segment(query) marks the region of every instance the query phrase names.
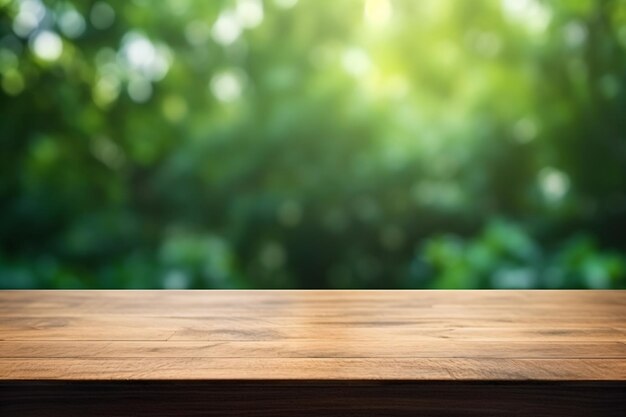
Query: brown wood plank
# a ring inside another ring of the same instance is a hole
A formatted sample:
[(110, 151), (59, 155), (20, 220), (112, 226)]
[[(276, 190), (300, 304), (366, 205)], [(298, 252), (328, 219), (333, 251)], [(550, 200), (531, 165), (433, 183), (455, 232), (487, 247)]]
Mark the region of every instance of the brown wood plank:
[(32, 325), (13, 326), (0, 324), (0, 341), (15, 341), (26, 340), (34, 342), (55, 340), (62, 341), (121, 341), (126, 340), (149, 341), (254, 341), (307, 339), (332, 341), (403, 340), (425, 341), (442, 340), (493, 341), (507, 342), (535, 340), (543, 342), (555, 341), (570, 342), (584, 341), (589, 342), (626, 342), (626, 329), (593, 325), (582, 322), (580, 326), (558, 324), (499, 324), (490, 326), (446, 321), (439, 324), (415, 322), (398, 324), (332, 324), (321, 325), (313, 323), (309, 325), (293, 323), (289, 325), (273, 324), (261, 321), (257, 324), (242, 322), (236, 323), (228, 319), (182, 320), (167, 318), (122, 317), (118, 319), (113, 318), (88, 320), (80, 318), (60, 321), (32, 321)]
[(575, 359), (626, 359), (626, 343), (615, 342), (509, 341), (505, 342), (493, 341), (462, 341), (448, 339), (430, 340), (413, 340), (409, 339), (395, 340), (393, 350), (385, 340), (334, 340), (331, 344), (327, 340), (313, 339), (290, 339), (286, 340), (228, 341), (209, 342), (169, 341), (165, 343), (158, 341), (113, 341), (106, 343), (90, 341), (3, 341), (3, 358), (110, 358), (258, 358), (416, 358), (474, 358)]
[(72, 316), (76, 314), (121, 314), (136, 313), (146, 316), (162, 316), (173, 315), (180, 317), (218, 312), (254, 312), (262, 314), (289, 310), (292, 315), (308, 317), (315, 315), (331, 314), (339, 308), (348, 313), (377, 315), (377, 308), (384, 308), (386, 312), (419, 310), (423, 313), (431, 311), (437, 314), (470, 314), (484, 315), (496, 311), (510, 317), (550, 311), (580, 317), (626, 315), (624, 309), (626, 302), (621, 291), (410, 291), (336, 291), (332, 292), (314, 291), (216, 291), (209, 294), (203, 291), (192, 292), (178, 291), (99, 291), (95, 292), (79, 291), (37, 291), (35, 296), (31, 292), (1, 291), (0, 296), (0, 314), (5, 317), (11, 315), (58, 315), (64, 313)]
[(90, 358), (6, 358), (0, 359), (0, 380), (198, 380), (256, 380), (260, 379), (327, 380), (392, 380), (420, 381), (425, 380), (447, 380), (518, 381), (522, 380), (553, 381), (626, 381), (626, 359), (501, 359), (481, 358), (477, 359), (435, 358), (256, 358), (204, 358), (193, 357), (151, 358)]

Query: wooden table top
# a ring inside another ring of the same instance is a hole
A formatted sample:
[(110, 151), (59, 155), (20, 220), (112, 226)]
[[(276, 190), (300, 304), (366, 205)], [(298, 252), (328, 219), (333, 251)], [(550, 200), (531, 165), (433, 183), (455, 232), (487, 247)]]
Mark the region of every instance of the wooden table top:
[(96, 380), (100, 381), (135, 380), (304, 380), (475, 381), (626, 381), (626, 291), (260, 291), (0, 291), (0, 381), (37, 380)]

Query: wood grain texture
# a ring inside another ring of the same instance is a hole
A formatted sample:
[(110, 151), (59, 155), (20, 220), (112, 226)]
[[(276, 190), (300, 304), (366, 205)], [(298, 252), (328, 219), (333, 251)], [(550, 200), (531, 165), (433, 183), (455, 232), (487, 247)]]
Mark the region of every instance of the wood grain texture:
[[(153, 415), (176, 415), (170, 407), (183, 407), (186, 391), (190, 412), (179, 415), (294, 415), (304, 403), (312, 415), (364, 415), (364, 404), (384, 415), (412, 415), (417, 411), (429, 411), (424, 415), (505, 415), (506, 408), (516, 404), (517, 415), (626, 415), (626, 291), (1, 291), (0, 296), (0, 415), (40, 415), (43, 408), (51, 415), (130, 415), (140, 415), (150, 409)], [(156, 414), (153, 405), (163, 403), (166, 396), (169, 405)], [(215, 398), (208, 414), (202, 398)], [(78, 399), (65, 407), (61, 397)], [(100, 404), (103, 412), (94, 412), (92, 404)], [(110, 397), (120, 398), (113, 407)], [(455, 412), (443, 405), (453, 403)]]

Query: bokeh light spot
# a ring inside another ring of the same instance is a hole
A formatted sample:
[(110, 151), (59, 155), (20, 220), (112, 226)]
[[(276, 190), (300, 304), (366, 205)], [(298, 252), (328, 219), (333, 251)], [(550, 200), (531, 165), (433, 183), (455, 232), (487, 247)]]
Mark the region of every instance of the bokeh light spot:
[(535, 139), (537, 135), (538, 131), (537, 125), (532, 119), (528, 118), (522, 118), (515, 123), (513, 127), (513, 135), (515, 140), (519, 143), (527, 143)]
[(241, 71), (232, 69), (230, 70), (226, 70), (216, 75), (211, 79), (210, 86), (211, 91), (216, 98), (220, 101), (227, 103), (233, 102), (240, 98), (242, 94), (244, 86), (244, 77)]
[(169, 121), (173, 122), (177, 122), (182, 120), (186, 115), (188, 111), (188, 107), (186, 102), (181, 96), (177, 95), (170, 95), (163, 100), (162, 106), (162, 110), (164, 115)]
[(365, 3), (364, 12), (364, 16), (367, 23), (378, 26), (386, 24), (392, 16), (393, 10), (391, 2), (388, 0), (367, 0)]
[(256, 27), (262, 23), (264, 15), (263, 6), (262, 2), (259, 0), (238, 0), (236, 6), (235, 12), (241, 26), (245, 28), (252, 28)]
[(58, 24), (62, 33), (69, 38), (77, 38), (81, 36), (85, 31), (86, 25), (85, 21), (82, 15), (72, 8), (61, 13), (58, 19)]
[(110, 73), (101, 77), (96, 84), (93, 91), (93, 97), (94, 101), (99, 107), (104, 108), (108, 106), (118, 98), (121, 87), (121, 81), (114, 75)]
[(551, 203), (557, 202), (563, 198), (569, 189), (569, 177), (563, 172), (552, 167), (546, 167), (541, 170), (539, 174), (539, 178), (541, 190), (546, 200)]
[(97, 1), (93, 6), (90, 13), (90, 20), (94, 28), (102, 30), (108, 28), (114, 24), (115, 18), (115, 11), (108, 3), (101, 1)]
[(2, 82), (2, 87), (5, 92), (11, 96), (15, 96), (22, 92), (25, 86), (24, 80), (21, 74), (17, 70), (13, 69), (9, 69), (9, 70), (3, 73)]
[(358, 48), (350, 48), (343, 53), (342, 60), (342, 64), (345, 70), (350, 74), (354, 76), (361, 76), (366, 74), (372, 67), (372, 63), (366, 51), (362, 49)]
[(130, 80), (128, 84), (127, 89), (129, 95), (132, 100), (138, 103), (142, 103), (146, 102), (151, 98), (153, 90), (152, 84), (147, 80), (141, 77), (137, 77)]
[(122, 41), (123, 45), (120, 52), (122, 59), (130, 71), (138, 74), (152, 81), (158, 81), (165, 77), (170, 68), (170, 54), (168, 49), (161, 45), (157, 46), (150, 40), (142, 34), (135, 32), (130, 32), (124, 36)]
[(63, 51), (63, 43), (60, 37), (56, 33), (49, 31), (42, 31), (33, 38), (31, 44), (31, 48), (37, 57), (45, 61), (55, 61), (60, 58)]
[(37, 28), (44, 18), (46, 14), (46, 8), (40, 0), (24, 0), (19, 3), (19, 11), (13, 21), (13, 31), (19, 36), (24, 38), (27, 37)]
[(231, 10), (226, 10), (221, 13), (211, 29), (211, 33), (214, 40), (219, 44), (227, 46), (235, 42), (241, 34), (242, 30), (238, 19), (235, 13)]

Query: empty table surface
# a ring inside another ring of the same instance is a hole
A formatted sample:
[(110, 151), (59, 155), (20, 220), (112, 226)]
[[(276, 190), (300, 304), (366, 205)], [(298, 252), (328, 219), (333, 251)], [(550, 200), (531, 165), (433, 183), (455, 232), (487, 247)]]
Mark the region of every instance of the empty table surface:
[[(593, 392), (594, 385), (621, 393), (626, 379), (626, 291), (278, 291), (0, 291), (0, 383), (4, 386), (33, 387), (35, 382), (100, 382), (221, 383), (232, 391), (239, 384), (259, 382), (304, 386), (308, 383), (341, 386), (384, 382), (426, 384), (470, 384), (587, 383), (583, 392)], [(613, 407), (624, 404), (613, 394)]]

